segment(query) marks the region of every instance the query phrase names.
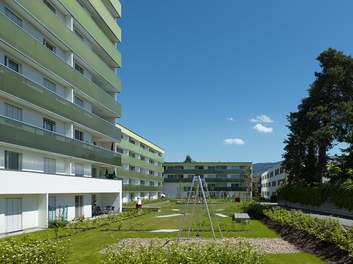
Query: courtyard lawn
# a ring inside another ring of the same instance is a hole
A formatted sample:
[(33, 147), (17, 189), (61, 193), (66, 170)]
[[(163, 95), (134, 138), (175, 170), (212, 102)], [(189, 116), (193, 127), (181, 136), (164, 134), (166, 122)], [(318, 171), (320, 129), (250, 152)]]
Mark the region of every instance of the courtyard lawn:
[[(118, 222), (114, 222), (96, 229), (86, 231), (60, 239), (69, 239), (72, 247), (72, 253), (69, 258), (68, 263), (99, 263), (103, 255), (100, 251), (106, 248), (110, 245), (118, 242), (122, 239), (129, 238), (165, 238), (176, 239), (179, 232), (150, 232), (151, 230), (170, 229), (179, 230), (180, 225), (186, 204), (179, 204), (172, 202), (157, 203), (161, 208), (161, 212), (154, 212)], [(264, 226), (260, 221), (252, 220), (247, 224), (233, 222), (231, 216), (234, 212), (242, 212), (242, 204), (227, 202), (220, 204), (214, 204), (211, 212), (219, 213), (228, 217), (216, 217), (223, 230), (222, 234), (224, 238), (229, 237), (262, 238), (278, 238), (279, 236), (273, 231)], [(190, 235), (190, 238), (194, 238), (198, 232), (201, 238), (208, 238), (212, 237), (205, 208), (203, 205), (197, 205), (194, 209)], [(311, 255), (302, 253), (294, 254), (266, 254), (266, 263), (323, 263), (317, 258)], [(56, 237), (56, 233), (53, 229), (26, 234), (25, 236), (43, 239)], [(186, 238), (188, 234), (188, 230), (193, 209), (193, 205), (190, 203), (181, 238)], [(221, 237), (214, 219), (213, 224), (217, 239)], [(65, 232), (59, 229), (58, 233)]]

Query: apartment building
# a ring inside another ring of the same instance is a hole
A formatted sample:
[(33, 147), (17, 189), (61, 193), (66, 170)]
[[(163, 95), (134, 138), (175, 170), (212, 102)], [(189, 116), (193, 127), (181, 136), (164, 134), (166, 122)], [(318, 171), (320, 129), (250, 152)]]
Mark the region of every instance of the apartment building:
[(121, 141), (116, 143), (116, 151), (122, 155), (122, 161), (121, 168), (119, 168), (117, 177), (122, 180), (123, 186), (123, 195), (122, 199), (124, 203), (135, 201), (136, 197), (140, 197), (146, 200), (159, 198), (161, 196), (163, 189), (163, 165), (164, 160), (163, 158), (164, 150), (150, 141), (142, 137), (125, 127), (117, 123), (117, 128), (121, 129)]
[(165, 194), (169, 197), (181, 198), (186, 197), (191, 185), (192, 180), (194, 176), (200, 176), (205, 179), (210, 196), (222, 198), (231, 197), (237, 197), (242, 198), (251, 197), (251, 190), (252, 166), (252, 162), (195, 162), (166, 162), (163, 164), (164, 168), (164, 175), (163, 173), (164, 180), (163, 189)]
[(270, 199), (272, 195), (273, 196), (276, 195), (276, 191), (277, 187), (282, 185), (286, 183), (286, 173), (284, 167), (280, 164), (279, 164), (261, 174), (261, 197), (265, 198), (266, 199)]
[(93, 202), (102, 207), (109, 206), (116, 211), (121, 210), (122, 182), (117, 180), (108, 179), (104, 176), (114, 174), (121, 162), (120, 154), (114, 151), (116, 142), (120, 140), (121, 133), (115, 126), (115, 119), (120, 117), (121, 107), (114, 97), (120, 92), (121, 81), (115, 72), (121, 66), (121, 56), (115, 45), (121, 41), (121, 30), (115, 20), (121, 15), (121, 7), (118, 0), (0, 0), (0, 172), (0, 234), (35, 228), (47, 228), (48, 221), (59, 217), (69, 221), (76, 218), (91, 217)]

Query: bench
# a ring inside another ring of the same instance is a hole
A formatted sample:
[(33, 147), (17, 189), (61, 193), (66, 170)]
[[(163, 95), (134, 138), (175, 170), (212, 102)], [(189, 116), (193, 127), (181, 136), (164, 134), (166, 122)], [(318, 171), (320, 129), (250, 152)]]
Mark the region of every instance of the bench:
[(238, 222), (244, 222), (249, 223), (250, 219), (249, 215), (246, 213), (234, 213), (232, 219), (233, 221)]

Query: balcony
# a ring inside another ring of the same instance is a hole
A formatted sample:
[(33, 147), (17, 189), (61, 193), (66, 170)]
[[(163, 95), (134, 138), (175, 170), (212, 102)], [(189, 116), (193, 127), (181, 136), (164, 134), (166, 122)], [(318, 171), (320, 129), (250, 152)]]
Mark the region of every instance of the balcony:
[(131, 165), (140, 167), (146, 169), (147, 169), (158, 172), (163, 172), (163, 167), (161, 166), (155, 165), (145, 161), (139, 160), (139, 159), (128, 156), (122, 156), (122, 163), (126, 163)]
[[(108, 31), (109, 35), (105, 35), (106, 32), (103, 33), (102, 29), (97, 25), (87, 13), (83, 11), (82, 7), (76, 1), (68, 0), (60, 0), (61, 4), (68, 10), (77, 21), (80, 21), (80, 23), (85, 29), (97, 42), (108, 54), (108, 55), (112, 57), (115, 62), (121, 67), (121, 55), (115, 48), (112, 42), (117, 42), (121, 40), (121, 30), (114, 20), (109, 22), (112, 24), (114, 33), (109, 29)], [(104, 7), (103, 3), (100, 1), (95, 1), (97, 5), (101, 5)], [(109, 14), (110, 18), (112, 16)], [(90, 1), (91, 3), (94, 1)], [(27, 1), (23, 0), (21, 1)]]
[(152, 159), (161, 163), (165, 162), (164, 161), (163, 157), (160, 156), (150, 152), (150, 151), (141, 148), (140, 146), (136, 145), (133, 144), (125, 140), (121, 140), (118, 144), (121, 148), (130, 150), (136, 153), (140, 154), (144, 156)]
[(116, 140), (120, 140), (121, 134), (119, 130), (112, 124), (93, 114), (88, 112), (81, 108), (50, 91), (2, 65), (0, 65), (0, 90), (12, 95), (16, 97), (64, 117), (114, 139)]
[[(29, 1), (23, 0), (18, 0), (21, 4), (23, 6), (29, 11), (46, 27), (58, 38), (63, 42), (75, 53), (95, 69), (95, 71), (104, 78), (107, 83), (105, 85), (102, 81), (102, 86), (106, 88), (109, 92), (116, 92), (120, 91), (120, 80), (113, 70), (97, 55), (76, 36), (54, 13), (48, 11), (47, 6), (41, 1), (35, 5), (31, 4)], [(121, 63), (114, 66), (119, 67)], [(115, 48), (115, 53), (119, 53)]]
[(2, 116), (0, 116), (0, 126), (1, 130), (0, 137), (0, 141), (12, 144), (36, 149), (79, 158), (88, 160), (112, 165), (117, 166), (121, 166), (121, 156), (118, 154), (109, 150), (101, 148), (70, 138), (48, 131)]
[(122, 182), (118, 180), (96, 179), (96, 178), (61, 175), (37, 173), (22, 171), (14, 171), (0, 170), (0, 181), (4, 184), (0, 184), (0, 194), (35, 194), (58, 193), (118, 193), (122, 191)]
[(44, 67), (68, 82), (73, 86), (80, 90), (87, 95), (92, 98), (92, 101), (96, 101), (102, 107), (108, 110), (112, 113), (112, 117), (120, 117), (121, 113), (121, 107), (114, 97), (105, 92), (102, 88), (90, 81), (80, 74), (72, 67), (58, 57), (46, 47), (33, 38), (27, 33), (10, 21), (7, 18), (0, 14), (0, 24), (2, 25), (2, 29), (0, 32), (0, 38), (20, 52), (32, 58)]
[[(205, 178), (205, 180), (207, 183), (216, 182), (237, 182), (242, 183), (245, 182), (238, 179), (222, 178)], [(164, 178), (164, 182), (192, 182), (192, 178)]]
[(157, 181), (162, 182), (164, 177), (158, 176), (147, 174), (141, 173), (136, 171), (132, 171), (128, 170), (118, 169), (117, 176), (119, 178), (131, 178), (145, 180), (153, 181)]
[(117, 42), (121, 40), (121, 30), (119, 26), (117, 24), (115, 20), (107, 9), (101, 1), (89, 1), (91, 5), (94, 9), (96, 12), (96, 17), (95, 21), (110, 39)]
[(156, 186), (137, 185), (131, 185), (123, 184), (123, 188), (122, 186), (123, 192), (129, 191), (148, 192), (162, 192), (164, 188)]

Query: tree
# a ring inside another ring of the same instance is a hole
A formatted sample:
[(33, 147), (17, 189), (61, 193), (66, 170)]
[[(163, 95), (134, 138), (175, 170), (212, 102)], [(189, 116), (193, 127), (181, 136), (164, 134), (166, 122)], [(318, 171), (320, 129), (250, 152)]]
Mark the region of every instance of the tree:
[(310, 184), (317, 184), (321, 182), (321, 178), (327, 173), (327, 165), (329, 160), (327, 152), (337, 143), (342, 142), (347, 143), (349, 147), (343, 151), (345, 154), (341, 159), (340, 165), (342, 173), (348, 172), (350, 168), (353, 168), (353, 135), (352, 131), (353, 127), (353, 58), (335, 50), (330, 48), (320, 54), (317, 59), (323, 71), (315, 73), (316, 79), (308, 90), (308, 97), (303, 99), (301, 103), (298, 107), (298, 111), (290, 114), (288, 117), (290, 132), (285, 142), (284, 164), (289, 175), (288, 182), (298, 182)]
[(190, 155), (187, 155), (184, 161), (186, 163), (192, 163), (193, 161)]

